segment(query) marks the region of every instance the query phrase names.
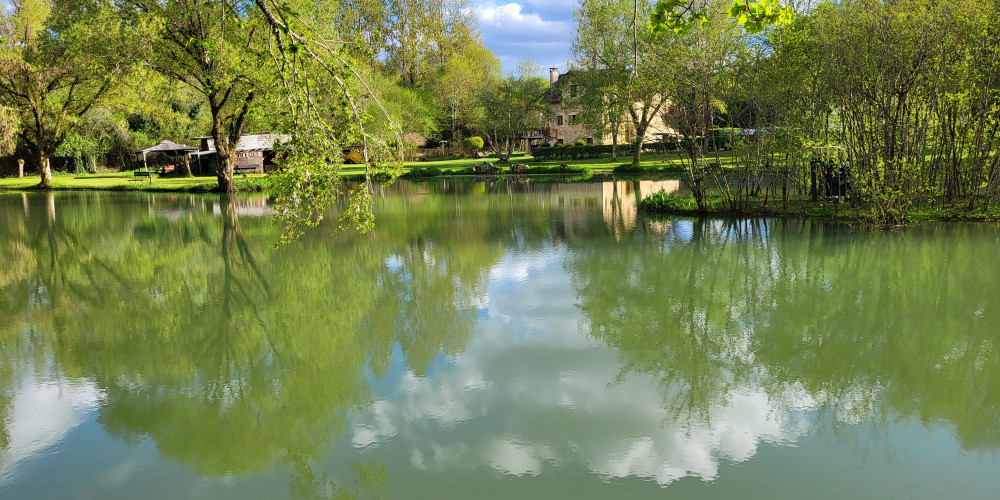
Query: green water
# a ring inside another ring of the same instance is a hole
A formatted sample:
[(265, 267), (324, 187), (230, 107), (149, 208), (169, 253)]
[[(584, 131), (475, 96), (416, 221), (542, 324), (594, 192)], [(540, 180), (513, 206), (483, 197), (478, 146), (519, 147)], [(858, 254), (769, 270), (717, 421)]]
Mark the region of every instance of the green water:
[(113, 193), (0, 194), (0, 495), (1, 499), (360, 498), (996, 498), (1000, 487), (1000, 228), (995, 224), (922, 224), (899, 232), (870, 232), (827, 222), (649, 218), (635, 212), (636, 197), (677, 183), (555, 184), (449, 182), (384, 187), (377, 200), (377, 230), (365, 236), (314, 231), (294, 245), (273, 249), (277, 234), (267, 198)]

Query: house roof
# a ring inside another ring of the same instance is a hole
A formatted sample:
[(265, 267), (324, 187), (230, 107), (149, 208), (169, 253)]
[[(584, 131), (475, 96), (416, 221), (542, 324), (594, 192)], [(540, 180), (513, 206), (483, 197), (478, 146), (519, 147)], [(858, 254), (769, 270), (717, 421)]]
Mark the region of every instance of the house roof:
[(198, 150), (198, 148), (179, 144), (168, 140), (164, 140), (156, 145), (143, 149), (137, 151), (137, 153), (151, 153), (155, 152), (170, 153), (184, 153)]
[[(275, 142), (287, 142), (291, 140), (291, 136), (285, 134), (271, 133), (252, 133), (241, 135), (235, 148), (235, 151), (263, 150), (273, 149)], [(199, 136), (192, 139), (200, 140), (207, 139), (207, 152), (212, 152), (216, 151), (213, 136)]]

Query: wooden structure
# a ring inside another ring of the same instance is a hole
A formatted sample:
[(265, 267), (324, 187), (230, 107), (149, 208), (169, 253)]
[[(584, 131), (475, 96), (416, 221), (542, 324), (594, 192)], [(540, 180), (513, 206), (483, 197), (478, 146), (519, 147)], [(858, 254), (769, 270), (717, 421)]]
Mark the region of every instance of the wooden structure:
[[(273, 167), (273, 160), (275, 155), (274, 148), (275, 142), (289, 142), (291, 137), (287, 135), (270, 133), (255, 133), (253, 134), (245, 134), (240, 137), (235, 149), (236, 156), (233, 168), (234, 173), (249, 173), (254, 172), (263, 173)], [(200, 149), (189, 154), (195, 160), (200, 174), (203, 168), (202, 162), (216, 161), (217, 152), (214, 139), (210, 136), (204, 136), (193, 138), (200, 141)]]
[[(152, 153), (156, 153), (165, 154), (174, 158), (180, 158), (185, 162), (189, 161), (187, 155), (192, 152), (197, 151), (197, 148), (180, 144), (168, 140), (164, 140), (156, 145), (134, 152), (137, 156), (136, 160), (137, 168), (139, 161), (138, 156), (141, 155), (141, 166), (143, 173), (142, 175), (146, 177), (152, 182), (152, 178), (148, 165), (147, 156)], [(158, 169), (160, 173), (165, 173), (167, 169)]]

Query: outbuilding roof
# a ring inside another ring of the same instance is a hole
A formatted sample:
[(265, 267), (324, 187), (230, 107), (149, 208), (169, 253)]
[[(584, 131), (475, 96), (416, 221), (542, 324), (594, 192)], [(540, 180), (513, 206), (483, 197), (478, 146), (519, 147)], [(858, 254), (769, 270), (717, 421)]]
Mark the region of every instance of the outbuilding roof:
[(137, 151), (137, 153), (151, 153), (155, 152), (168, 153), (185, 153), (199, 150), (198, 148), (179, 144), (168, 140), (164, 140), (156, 145)]

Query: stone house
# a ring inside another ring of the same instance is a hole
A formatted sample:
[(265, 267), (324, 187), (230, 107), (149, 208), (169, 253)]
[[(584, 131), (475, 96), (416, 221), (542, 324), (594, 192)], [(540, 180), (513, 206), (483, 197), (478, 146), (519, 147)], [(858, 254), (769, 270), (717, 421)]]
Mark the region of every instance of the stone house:
[[(573, 83), (572, 72), (560, 74), (557, 68), (549, 68), (550, 89), (546, 98), (549, 104), (547, 116), (540, 117), (540, 130), (532, 137), (550, 145), (561, 144), (572, 145), (579, 139), (589, 145), (612, 144), (613, 138), (610, 132), (598, 138), (587, 128), (581, 119), (582, 110), (571, 102), (583, 89)], [(667, 137), (676, 137), (676, 132), (664, 123), (661, 116), (655, 116), (646, 132), (642, 142), (661, 142)], [(635, 136), (635, 128), (625, 123), (618, 133), (618, 144), (630, 144)]]

